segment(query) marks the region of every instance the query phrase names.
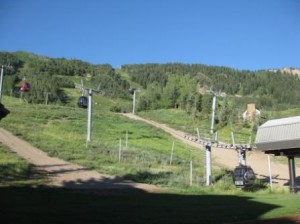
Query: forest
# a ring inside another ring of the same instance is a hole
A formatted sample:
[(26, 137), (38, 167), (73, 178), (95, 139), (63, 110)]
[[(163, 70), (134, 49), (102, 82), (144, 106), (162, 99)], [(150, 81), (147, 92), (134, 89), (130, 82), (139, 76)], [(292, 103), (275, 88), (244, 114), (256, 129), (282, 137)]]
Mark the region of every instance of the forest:
[[(194, 89), (196, 92), (200, 92), (201, 88), (208, 89), (212, 89), (215, 91), (220, 91), (228, 96), (247, 97), (253, 98), (258, 107), (264, 107), (278, 109), (285, 107), (297, 107), (300, 95), (300, 81), (298, 76), (291, 74), (265, 70), (257, 71), (241, 71), (225, 67), (217, 66), (211, 66), (196, 64), (189, 64), (171, 63), (169, 64), (155, 64), (133, 65), (126, 65), (122, 66), (122, 70), (131, 75), (133, 81), (137, 82), (146, 89), (150, 86), (154, 84), (164, 89), (165, 88), (171, 85), (172, 81), (174, 82), (174, 95), (179, 94), (175, 92), (180, 92), (181, 98), (188, 98), (183, 96), (184, 92), (184, 84), (186, 88), (188, 86), (187, 80), (193, 80)], [(182, 105), (185, 105), (184, 101), (181, 101)]]
[(211, 66), (200, 64), (187, 64), (177, 63), (157, 64), (153, 63), (143, 64), (130, 64), (124, 65), (119, 69), (114, 69), (110, 64), (93, 64), (75, 59), (51, 58), (21, 51), (15, 52), (0, 52), (0, 65), (5, 65), (3, 69), (5, 74), (3, 94), (20, 96), (20, 82), (25, 79), (31, 84), (31, 90), (22, 97), (29, 103), (44, 103), (44, 93), (49, 93), (49, 103), (64, 104), (68, 102), (68, 97), (63, 88), (75, 88), (75, 83), (69, 77), (82, 77), (95, 87), (99, 85), (107, 97), (120, 98), (131, 100), (130, 88), (139, 88), (141, 92), (137, 93), (137, 110), (141, 111), (165, 108), (176, 108), (184, 110), (195, 118), (207, 118), (211, 111), (212, 93), (218, 94), (218, 120), (222, 126), (232, 121), (238, 112), (245, 109), (247, 103), (255, 103), (257, 108), (267, 110), (280, 110), (299, 107), (298, 103), (300, 99), (300, 81), (298, 76), (293, 74), (263, 70), (258, 71), (238, 70), (220, 66)]
[(62, 88), (75, 88), (75, 83), (66, 77), (77, 76), (87, 79), (96, 87), (101, 83), (101, 89), (105, 91), (106, 95), (112, 97), (121, 97), (130, 98), (129, 90), (129, 83), (122, 79), (115, 71), (112, 66), (107, 64), (95, 65), (78, 60), (68, 60), (64, 58), (58, 58), (56, 59), (40, 56), (25, 52), (18, 52), (12, 53), (4, 52), (0, 52), (0, 65), (6, 65), (5, 70), (6, 76), (4, 82), (3, 94), (13, 94), (19, 97), (20, 93), (20, 84), (23, 79), (27, 79), (31, 86), (31, 90), (23, 96), (25, 100), (30, 103), (44, 103), (44, 96), (45, 92), (49, 92), (49, 102), (63, 104), (67, 102), (68, 98)]

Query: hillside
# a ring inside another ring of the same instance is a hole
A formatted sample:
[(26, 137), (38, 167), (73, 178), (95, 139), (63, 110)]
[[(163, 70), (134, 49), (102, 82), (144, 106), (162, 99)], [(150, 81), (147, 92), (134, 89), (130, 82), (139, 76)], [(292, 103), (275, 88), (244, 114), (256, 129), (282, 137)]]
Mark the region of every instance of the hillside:
[[(192, 158), (195, 162), (195, 177), (201, 175), (203, 166), (201, 165), (203, 160), (202, 154), (194, 148), (188, 147), (184, 144), (174, 140), (172, 137), (162, 131), (140, 122), (132, 122), (120, 114), (110, 112), (109, 108), (116, 103), (103, 96), (95, 94), (93, 97), (93, 112), (92, 137), (87, 148), (86, 141), (87, 115), (87, 110), (77, 107), (75, 99), (69, 106), (65, 106), (38, 104), (33, 105), (12, 97), (4, 97), (3, 102), (11, 112), (8, 116), (1, 121), (1, 127), (26, 140), (36, 147), (42, 150), (52, 157), (57, 157), (70, 162), (79, 164), (87, 168), (96, 170), (101, 173), (115, 175), (138, 182), (175, 186), (188, 184), (188, 174), (189, 170), (188, 161)], [(171, 165), (170, 162), (170, 154), (173, 141), (176, 146)]]
[(70, 189), (80, 189), (85, 190), (87, 189), (96, 191), (103, 190), (131, 190), (136, 189), (148, 192), (158, 192), (159, 190), (158, 186), (136, 183), (118, 177), (99, 173), (93, 170), (88, 169), (79, 165), (68, 162), (61, 159), (48, 156), (47, 154), (36, 148), (29, 143), (15, 136), (11, 133), (5, 130), (0, 128), (0, 141), (7, 146), (20, 157), (26, 160), (35, 167), (36, 171), (48, 176), (47, 186), (54, 187), (62, 187)]
[(280, 72), (284, 74), (284, 73), (296, 75), (299, 77), (300, 75), (300, 69), (298, 68), (285, 67), (285, 68), (277, 70), (275, 69), (276, 70), (271, 70), (269, 71), (276, 72)]
[[(0, 154), (6, 154), (4, 144), (22, 151), (23, 155), (31, 164), (20, 159), (8, 164), (5, 158), (1, 162), (1, 175), (6, 175), (0, 189), (4, 218), (9, 218), (12, 223), (23, 221), (62, 222), (96, 222), (119, 223), (123, 221), (130, 223), (134, 222), (193, 223), (205, 220), (218, 223), (297, 215), (297, 195), (289, 195), (286, 187), (281, 187), (288, 182), (288, 170), (285, 159), (272, 157), (272, 168), (274, 180), (273, 190), (268, 187), (268, 169), (266, 155), (252, 151), (247, 154), (247, 164), (253, 167), (259, 179), (246, 192), (236, 188), (232, 180), (232, 170), (238, 163), (236, 150), (213, 148), (212, 187), (205, 186), (205, 154), (202, 145), (184, 138), (185, 134), (196, 135), (196, 127), (208, 131), (210, 127), (212, 110), (212, 98), (211, 91), (222, 92), (217, 97), (215, 128), (221, 141), (231, 143), (231, 132), (240, 131), (244, 137), (237, 141), (244, 142), (254, 138), (257, 127), (267, 119), (297, 115), (300, 113), (299, 105), (300, 89), (299, 77), (293, 74), (267, 71), (238, 71), (230, 68), (201, 65), (192, 65), (176, 63), (160, 64), (124, 65), (118, 70), (107, 64), (95, 65), (78, 60), (69, 60), (62, 58), (51, 58), (23, 52), (0, 52), (0, 64), (13, 65), (4, 69), (2, 102), (11, 113), (0, 121)], [(86, 87), (95, 88), (100, 85), (101, 93), (94, 93), (92, 100), (92, 129), (91, 141), (87, 141), (87, 110), (77, 106), (78, 97), (88, 94), (77, 87), (82, 81)], [(262, 113), (261, 118), (246, 122), (240, 117), (246, 108), (246, 103), (255, 103)], [(78, 193), (78, 189), (97, 188), (101, 189), (114, 188), (139, 188), (137, 194), (117, 194), (107, 191)], [(28, 176), (34, 175), (39, 170), (52, 181), (49, 188), (43, 188), (50, 183), (44, 180), (24, 183)], [(136, 94), (137, 116), (127, 113), (132, 111), (133, 89), (140, 89)], [(30, 84), (28, 91), (20, 91), (20, 83), (23, 79)], [(53, 186), (71, 188), (76, 190), (60, 189)], [(33, 155), (38, 155), (38, 160), (32, 159)], [(157, 186), (165, 191), (157, 192)]]
[[(257, 178), (262, 179), (267, 179), (270, 174), (268, 168), (268, 156), (262, 152), (253, 150), (255, 151), (247, 151), (247, 165), (251, 166), (255, 171)], [(223, 148), (212, 147), (212, 154), (213, 158), (217, 165), (224, 168), (233, 169), (237, 166), (237, 152), (231, 149)], [(184, 137), (186, 133), (173, 129), (164, 124), (161, 124), (151, 120), (148, 120), (132, 114), (126, 114), (124, 115), (134, 120), (140, 120), (150, 124), (161, 129), (170, 134), (174, 137), (185, 143), (197, 148), (204, 150), (204, 146), (194, 141), (189, 140)], [(273, 178), (274, 183), (278, 186), (288, 185), (289, 181), (289, 177), (288, 166), (280, 163), (273, 158), (274, 162), (270, 165), (272, 166)], [(296, 173), (300, 173), (300, 168), (296, 168)]]
[[(71, 82), (72, 77), (79, 77), (78, 83), (82, 77), (89, 85), (96, 86), (100, 85), (106, 96), (126, 99), (130, 100), (129, 88), (139, 88), (143, 90), (137, 97), (139, 98), (138, 110), (145, 110), (163, 108), (180, 108), (195, 116), (199, 116), (199, 113), (208, 113), (210, 109), (210, 97), (206, 97), (206, 91), (211, 89), (222, 92), (224, 96), (230, 97), (238, 95), (239, 99), (231, 100), (236, 108), (243, 109), (248, 102), (254, 103), (260, 108), (280, 110), (298, 106), (300, 95), (300, 82), (296, 69), (288, 69), (268, 71), (269, 70), (255, 71), (237, 70), (226, 67), (197, 64), (170, 63), (164, 64), (140, 64), (124, 65), (116, 71), (110, 64), (95, 65), (75, 59), (69, 60), (62, 58), (51, 58), (20, 51), (11, 53), (7, 52), (0, 52), (0, 64), (11, 65), (10, 69), (5, 69), (5, 74), (9, 76), (4, 80), (4, 94), (11, 94), (12, 90), (17, 97), (19, 93), (16, 89), (23, 78), (29, 81), (36, 94), (30, 93), (25, 95), (27, 102), (42, 103), (44, 92), (51, 92), (49, 102), (67, 104), (67, 97), (61, 89), (74, 87), (74, 82)], [(280, 91), (288, 87), (290, 91)]]
[[(27, 103), (45, 103), (47, 95), (47, 104), (70, 105), (72, 90), (82, 82), (87, 87), (96, 88), (100, 86), (103, 95), (113, 100), (122, 99), (123, 103), (112, 106), (110, 111), (119, 112), (131, 112), (132, 88), (141, 90), (136, 95), (136, 111), (140, 112), (161, 109), (177, 109), (182, 110), (193, 119), (203, 123), (210, 119), (212, 107), (212, 91), (219, 93), (216, 111), (215, 120), (218, 130), (231, 126), (248, 126), (255, 131), (257, 127), (263, 120), (250, 124), (242, 124), (241, 115), (245, 110), (248, 103), (253, 103), (261, 112), (264, 119), (276, 118), (275, 112), (299, 107), (300, 95), (300, 81), (299, 76), (294, 74), (297, 69), (282, 70), (242, 71), (220, 66), (209, 66), (201, 64), (186, 64), (178, 63), (156, 64), (133, 64), (124, 65), (119, 69), (114, 69), (110, 64), (102, 64), (94, 65), (80, 60), (60, 58), (51, 58), (26, 52), (20, 51), (16, 52), (0, 52), (0, 64), (11, 66), (4, 68), (4, 76), (2, 94), (23, 98)], [(19, 90), (23, 78), (30, 84), (31, 91), (23, 93)], [(289, 89), (289, 91), (282, 91), (282, 89)], [(87, 94), (85, 91), (78, 94)]]
[[(273, 71), (264, 70), (260, 71), (241, 71), (225, 67), (196, 64), (169, 63), (165, 64), (133, 64), (124, 65), (119, 69), (114, 69), (110, 64), (103, 64), (95, 65), (78, 60), (68, 60), (64, 58), (51, 58), (20, 51), (11, 53), (7, 52), (0, 52), (0, 64), (11, 66), (4, 68), (4, 76), (2, 94), (21, 98), (31, 104), (42, 104), (46, 103), (65, 106), (74, 105), (74, 97), (88, 93), (79, 89), (75, 90), (82, 82), (86, 87), (95, 88), (100, 86), (102, 94), (109, 100), (117, 103), (103, 105), (113, 112), (130, 112), (132, 108), (132, 88), (141, 90), (136, 94), (136, 112), (146, 112), (156, 110), (173, 109), (184, 112), (196, 124), (208, 126), (210, 122), (212, 110), (212, 91), (221, 93), (217, 101), (215, 119), (216, 128), (221, 134), (224, 130), (235, 129), (247, 129), (247, 132), (255, 132), (258, 126), (267, 119), (282, 117), (280, 111), (299, 107), (300, 95), (300, 78), (292, 72), (297, 70)], [(261, 112), (262, 119), (247, 123), (242, 118), (242, 114), (246, 109), (247, 103), (254, 103)], [(20, 92), (21, 79), (25, 79), (30, 85), (31, 90), (27, 92)], [(282, 91), (282, 89), (289, 89), (289, 91)], [(297, 114), (291, 112), (290, 116)]]

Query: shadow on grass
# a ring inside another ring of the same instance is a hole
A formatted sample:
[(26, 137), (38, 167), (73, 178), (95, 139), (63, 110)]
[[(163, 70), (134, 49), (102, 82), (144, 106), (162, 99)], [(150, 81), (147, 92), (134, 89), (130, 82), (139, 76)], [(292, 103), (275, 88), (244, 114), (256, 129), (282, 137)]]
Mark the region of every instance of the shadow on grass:
[[(162, 223), (166, 224), (185, 223), (229, 223), (247, 220), (256, 220), (262, 215), (278, 207), (275, 205), (258, 202), (249, 197), (242, 196), (222, 195), (186, 195), (162, 193), (148, 193), (138, 188), (134, 185), (124, 185), (124, 179), (118, 178), (105, 178), (101, 180), (96, 180), (92, 179), (87, 181), (65, 182), (64, 188), (28, 187), (0, 187), (0, 204), (1, 222), (6, 223), (88, 223), (141, 223), (145, 224), (152, 223)], [(83, 191), (73, 190), (74, 185), (82, 187)], [(296, 223), (286, 219), (284, 223)], [(91, 191), (91, 186), (95, 187)]]
[(23, 164), (21, 163), (17, 165), (13, 163), (6, 163), (4, 164), (0, 164), (0, 171), (1, 169), (0, 176), (0, 183), (4, 181), (5, 181), (24, 180), (29, 178), (31, 173), (32, 166), (24, 163)]
[[(45, 224), (60, 223), (120, 223), (124, 224), (141, 223), (145, 224), (156, 223), (170, 224), (183, 223), (228, 223), (243, 222), (246, 220), (256, 220), (264, 214), (274, 209), (279, 208), (279, 206), (255, 201), (252, 197), (228, 195), (190, 195), (166, 193), (162, 191), (154, 193), (150, 193), (145, 190), (152, 186), (146, 186), (129, 181), (119, 177), (108, 177), (110, 176), (97, 179), (92, 178), (84, 180), (80, 179), (65, 181), (62, 188), (48, 187), (39, 184), (34, 187), (27, 185), (18, 185), (4, 186), (0, 187), (0, 217), (1, 223), (41, 223)], [(258, 221), (246, 223), (297, 223), (293, 220), (285, 219), (280, 222), (274, 222), (274, 220), (261, 222)], [(139, 178), (150, 177), (152, 178), (157, 177), (146, 173), (141, 173)], [(169, 173), (161, 173), (160, 175), (167, 177)], [(67, 170), (63, 169), (60, 171), (64, 174)], [(64, 168), (65, 163), (58, 167)], [(54, 173), (59, 174), (58, 170)]]
[(167, 180), (171, 177), (172, 173), (173, 172), (163, 172), (153, 173), (146, 171), (140, 171), (134, 174), (128, 174), (124, 176), (125, 179), (129, 179), (134, 181), (136, 182), (151, 183), (158, 184), (165, 183), (169, 182)]

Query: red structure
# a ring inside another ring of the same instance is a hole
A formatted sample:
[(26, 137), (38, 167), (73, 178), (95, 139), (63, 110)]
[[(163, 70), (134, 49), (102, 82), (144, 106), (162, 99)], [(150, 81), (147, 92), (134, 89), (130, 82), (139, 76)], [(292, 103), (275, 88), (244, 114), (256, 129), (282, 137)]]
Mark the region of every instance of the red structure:
[(30, 89), (30, 85), (27, 81), (23, 80), (21, 83), (20, 91), (25, 92), (29, 91)]

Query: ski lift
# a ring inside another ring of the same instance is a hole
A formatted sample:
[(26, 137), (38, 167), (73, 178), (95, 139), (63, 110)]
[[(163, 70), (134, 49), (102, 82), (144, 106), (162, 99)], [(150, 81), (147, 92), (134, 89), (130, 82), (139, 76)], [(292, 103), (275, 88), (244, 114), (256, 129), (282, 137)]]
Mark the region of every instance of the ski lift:
[(24, 79), (21, 83), (20, 91), (25, 92), (29, 91), (30, 89), (30, 84), (25, 80)]
[(87, 108), (88, 106), (88, 97), (86, 96), (80, 96), (77, 103), (78, 107), (83, 108)]
[(255, 174), (253, 170), (250, 166), (240, 165), (236, 167), (233, 172), (233, 178), (235, 186), (239, 188), (243, 188), (248, 187), (254, 184), (255, 176)]

